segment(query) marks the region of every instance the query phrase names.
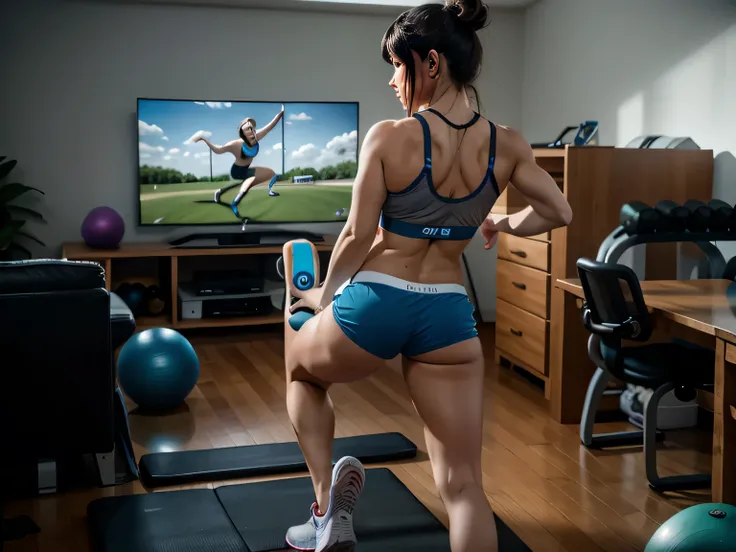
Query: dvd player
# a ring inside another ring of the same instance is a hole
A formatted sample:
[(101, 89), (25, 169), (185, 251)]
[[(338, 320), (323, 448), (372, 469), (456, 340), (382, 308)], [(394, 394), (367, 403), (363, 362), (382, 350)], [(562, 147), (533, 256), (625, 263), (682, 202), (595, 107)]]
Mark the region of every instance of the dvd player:
[(201, 296), (218, 295), (216, 296), (241, 294), (246, 293), (259, 293), (263, 291), (264, 287), (264, 278), (255, 276), (249, 272), (230, 270), (223, 271), (200, 271), (194, 272), (192, 280), (189, 284), (191, 286), (190, 290)]
[(260, 316), (272, 314), (276, 309), (281, 309), (284, 301), (284, 283), (276, 281), (266, 281), (262, 292), (203, 296), (197, 294), (198, 286), (194, 283), (181, 283), (178, 290), (179, 308), (182, 319), (197, 319), (235, 317)]

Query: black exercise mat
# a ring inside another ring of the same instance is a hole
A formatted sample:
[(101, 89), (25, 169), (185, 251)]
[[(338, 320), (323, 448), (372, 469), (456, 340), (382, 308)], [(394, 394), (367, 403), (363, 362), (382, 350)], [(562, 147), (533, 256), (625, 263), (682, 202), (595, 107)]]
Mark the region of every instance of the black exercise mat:
[[(139, 462), (141, 480), (148, 488), (182, 484), (305, 471), (307, 467), (302, 452), (296, 442), (290, 442), (192, 451), (145, 454)], [(333, 457), (335, 461), (344, 456), (354, 456), (364, 463), (375, 463), (414, 458), (417, 453), (416, 445), (400, 433), (382, 433), (335, 439), (333, 447)]]
[(110, 497), (95, 500), (88, 505), (87, 512), (92, 552), (250, 552), (223, 509), (212, 489), (196, 489), (190, 490)]
[[(354, 523), (358, 544), (356, 552), (441, 552), (450, 552), (449, 533), (442, 524), (389, 469), (366, 469), (366, 484), (355, 510)], [(215, 491), (233, 523), (252, 552), (265, 552), (285, 549), (285, 531), (292, 525), (301, 524), (308, 520), (310, 506), (314, 499), (314, 492), (309, 477), (219, 487)], [(497, 517), (500, 552), (532, 552), (529, 548)]]
[[(262, 552), (285, 549), (285, 531), (290, 525), (302, 523), (308, 519), (310, 504), (314, 497), (310, 478), (297, 478), (208, 489), (184, 490), (102, 498), (88, 504), (87, 513), (92, 552)], [(441, 524), (388, 469), (367, 469), (366, 487), (356, 509), (356, 530), (359, 540), (357, 552), (386, 551), (449, 552), (449, 534)], [(531, 552), (515, 534), (497, 518), (500, 552)]]
[[(357, 552), (423, 551), (430, 552), (450, 552), (448, 530), (414, 496), (389, 469), (366, 469), (366, 483), (354, 514), (354, 525), (358, 543)], [(218, 487), (215, 491), (222, 505), (251, 552), (263, 552), (287, 549), (285, 534), (288, 527), (308, 521), (310, 507), (314, 500), (314, 493), (310, 477), (296, 478)]]

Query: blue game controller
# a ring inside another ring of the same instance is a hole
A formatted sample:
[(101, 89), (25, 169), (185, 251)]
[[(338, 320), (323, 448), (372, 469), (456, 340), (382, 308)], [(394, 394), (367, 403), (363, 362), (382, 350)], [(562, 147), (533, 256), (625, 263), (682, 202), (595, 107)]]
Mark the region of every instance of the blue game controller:
[[(315, 274), (315, 270), (312, 244), (305, 242), (298, 242), (292, 244), (291, 250), (292, 254), (292, 261), (291, 265), (293, 274), (291, 277), (291, 281), (295, 288), (301, 291), (305, 291), (313, 288), (317, 279)], [(298, 310), (289, 317), (289, 324), (296, 332), (302, 327), (305, 322), (314, 316), (313, 310), (304, 308)]]
[(314, 278), (311, 273), (303, 272), (298, 272), (294, 277), (292, 281), (295, 287), (302, 291), (310, 290), (314, 283)]

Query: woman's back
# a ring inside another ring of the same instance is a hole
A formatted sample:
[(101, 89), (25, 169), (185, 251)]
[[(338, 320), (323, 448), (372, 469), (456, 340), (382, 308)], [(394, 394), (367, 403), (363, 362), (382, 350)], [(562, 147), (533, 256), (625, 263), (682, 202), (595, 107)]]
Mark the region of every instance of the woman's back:
[[(387, 148), (383, 161), (385, 184), (388, 194), (382, 213), (382, 228), (363, 268), (386, 273), (407, 280), (425, 283), (462, 282), (462, 273), (459, 262), (461, 254), (507, 184), (514, 165), (513, 158), (508, 155), (506, 129), (500, 128), (464, 106), (444, 114), (431, 110), (423, 111), (413, 117), (397, 121), (391, 137), (392, 147)], [(438, 234), (444, 232), (460, 232), (450, 240)]]

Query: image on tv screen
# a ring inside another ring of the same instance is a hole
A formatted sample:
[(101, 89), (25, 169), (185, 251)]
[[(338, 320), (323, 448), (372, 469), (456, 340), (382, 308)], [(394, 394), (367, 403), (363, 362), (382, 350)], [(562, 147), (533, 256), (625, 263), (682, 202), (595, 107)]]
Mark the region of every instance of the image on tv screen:
[(226, 102), (150, 99), (138, 99), (138, 179), (140, 207), (140, 224), (145, 225), (202, 225), (256, 223), (321, 222), (345, 221), (349, 212), (353, 182), (357, 173), (358, 149), (358, 102)]

